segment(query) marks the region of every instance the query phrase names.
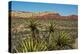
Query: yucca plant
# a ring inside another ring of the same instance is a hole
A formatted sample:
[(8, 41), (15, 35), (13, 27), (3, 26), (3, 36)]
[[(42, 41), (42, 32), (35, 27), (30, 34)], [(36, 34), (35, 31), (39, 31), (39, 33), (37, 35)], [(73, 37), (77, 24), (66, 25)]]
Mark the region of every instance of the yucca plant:
[(55, 26), (54, 22), (51, 21), (50, 24), (49, 29), (49, 33), (53, 32), (54, 34)]
[(72, 43), (75, 41), (73, 40), (72, 39), (69, 35), (69, 34), (63, 31), (62, 30), (59, 34), (59, 35), (56, 39), (56, 43), (57, 49), (72, 49), (73, 47), (72, 48)]
[(33, 41), (33, 38), (30, 37), (30, 38), (20, 41), (19, 40), (19, 45), (14, 48), (16, 52), (32, 52), (39, 51), (43, 51), (47, 50), (47, 43), (43, 40), (42, 40), (38, 42), (36, 41), (38, 40)]
[(38, 25), (38, 21), (37, 21), (33, 19), (31, 19), (30, 22), (31, 23), (27, 26), (30, 28), (32, 35), (32, 36), (34, 40), (39, 38), (37, 36), (39, 33), (39, 31), (37, 27)]
[(53, 35), (55, 31), (55, 23), (51, 21), (50, 20), (50, 25), (48, 29), (49, 29), (48, 32), (49, 32), (48, 41), (48, 48), (49, 50), (53, 50), (53, 49), (55, 46), (54, 38)]

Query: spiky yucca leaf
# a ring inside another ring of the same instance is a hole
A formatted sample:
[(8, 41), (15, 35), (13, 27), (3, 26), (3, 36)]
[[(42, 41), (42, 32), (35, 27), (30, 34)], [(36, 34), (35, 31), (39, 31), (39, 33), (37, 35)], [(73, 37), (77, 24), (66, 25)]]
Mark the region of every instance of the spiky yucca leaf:
[(15, 48), (16, 52), (28, 52), (39, 51), (43, 51), (47, 50), (47, 43), (43, 40), (42, 42), (42, 40), (39, 42), (36, 41), (38, 40), (33, 41), (33, 38), (30, 38), (23, 40), (19, 42), (19, 46), (18, 46)]
[(67, 48), (74, 48), (72, 46), (72, 42), (71, 37), (68, 35), (69, 34), (63, 31), (61, 32), (60, 32), (59, 36), (56, 42), (57, 43), (57, 47), (59, 47), (59, 49), (65, 49), (65, 45), (66, 47)]

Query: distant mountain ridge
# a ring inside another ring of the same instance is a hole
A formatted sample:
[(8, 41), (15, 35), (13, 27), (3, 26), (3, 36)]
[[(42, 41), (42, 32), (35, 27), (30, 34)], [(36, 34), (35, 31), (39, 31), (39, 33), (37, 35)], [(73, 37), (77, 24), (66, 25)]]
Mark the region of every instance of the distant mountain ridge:
[(10, 14), (11, 12), (11, 17), (16, 17), (20, 18), (18, 17), (23, 18), (33, 18), (31, 17), (36, 18), (42, 18), (47, 19), (45, 18), (58, 19), (78, 19), (78, 16), (76, 15), (63, 16), (62, 17), (59, 13), (53, 12), (30, 12), (18, 11), (11, 11)]

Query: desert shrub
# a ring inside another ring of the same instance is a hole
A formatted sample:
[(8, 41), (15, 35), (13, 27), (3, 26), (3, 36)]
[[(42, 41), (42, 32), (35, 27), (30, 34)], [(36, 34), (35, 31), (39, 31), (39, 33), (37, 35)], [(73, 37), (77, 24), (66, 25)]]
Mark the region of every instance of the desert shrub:
[[(66, 49), (71, 49), (75, 48), (72, 46), (75, 41), (72, 37), (72, 36), (69, 35), (66, 31), (65, 29), (64, 31), (60, 30), (61, 31), (56, 30), (56, 25), (53, 21), (47, 22), (47, 26), (43, 25), (45, 26), (42, 25), (44, 24), (39, 22), (39, 21), (31, 19), (32, 20), (29, 20), (28, 24), (26, 20), (26, 22), (28, 25), (27, 26), (29, 27), (30, 31), (30, 36), (26, 36), (26, 38), (22, 40), (18, 40), (17, 44), (19, 45), (17, 46), (15, 46), (14, 49), (15, 52), (27, 52), (40, 51), (53, 50), (58, 50), (63, 49), (61, 50)], [(42, 32), (42, 28), (38, 29), (39, 25), (40, 26), (45, 27), (43, 29), (45, 30), (43, 31)], [(23, 31), (20, 36), (22, 36), (24, 33)], [(25, 31), (25, 33), (27, 33), (29, 32)], [(47, 27), (47, 30), (46, 28)]]
[(59, 32), (59, 35), (56, 39), (56, 43), (57, 49), (72, 49), (73, 47), (72, 48), (72, 43), (74, 43), (74, 41), (70, 35), (64, 31), (60, 31), (62, 32)]
[(43, 40), (42, 40), (38, 42), (37, 42), (36, 38), (34, 41), (33, 38), (29, 37), (31, 38), (24, 39), (26, 40), (19, 41), (19, 46), (18, 46), (14, 48), (16, 52), (28, 52), (39, 51), (43, 51), (47, 50), (47, 43)]

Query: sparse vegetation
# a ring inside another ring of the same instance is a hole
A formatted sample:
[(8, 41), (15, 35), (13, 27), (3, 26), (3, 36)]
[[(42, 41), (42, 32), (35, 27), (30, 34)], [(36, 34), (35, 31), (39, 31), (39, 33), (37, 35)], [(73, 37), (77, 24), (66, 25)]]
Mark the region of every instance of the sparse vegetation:
[[(11, 33), (12, 37), (12, 44), (13, 42), (12, 46), (12, 50), (11, 48), (12, 52), (28, 52), (43, 51), (58, 50), (68, 49), (72, 49), (76, 48), (72, 45), (75, 43), (75, 39), (77, 38), (77, 28), (69, 29), (74, 26), (74, 27), (78, 27), (76, 26), (75, 26), (77, 21), (74, 21), (70, 20), (72, 21), (68, 20), (70, 21), (66, 20), (61, 20), (59, 21), (54, 19), (50, 20), (52, 19), (43, 20), (45, 19), (35, 19), (37, 18), (33, 19), (32, 18), (28, 19), (23, 19), (19, 18), (21, 19), (17, 18), (19, 19), (15, 18), (12, 18), (12, 23), (11, 27), (13, 27), (10, 29), (13, 29)], [(63, 25), (62, 27), (65, 27), (63, 30), (60, 26)], [(62, 22), (68, 22), (69, 24), (65, 23)], [(66, 29), (66, 27), (69, 27), (69, 28)], [(73, 25), (74, 22), (75, 25)], [(21, 28), (20, 29), (20, 30), (17, 29)], [(70, 27), (68, 26), (70, 25)], [(71, 25), (72, 24), (72, 27)]]

